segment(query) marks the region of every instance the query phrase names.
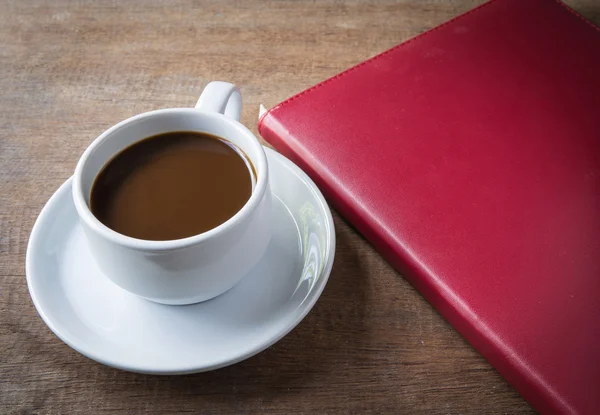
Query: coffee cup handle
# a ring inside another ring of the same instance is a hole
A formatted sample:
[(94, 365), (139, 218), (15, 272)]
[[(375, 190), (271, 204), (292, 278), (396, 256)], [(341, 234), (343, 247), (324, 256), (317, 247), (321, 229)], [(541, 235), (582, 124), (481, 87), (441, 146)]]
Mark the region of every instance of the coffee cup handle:
[(240, 90), (234, 85), (227, 82), (217, 81), (213, 81), (206, 86), (199, 98), (194, 108), (202, 110), (217, 112), (239, 121), (241, 116), (242, 102)]

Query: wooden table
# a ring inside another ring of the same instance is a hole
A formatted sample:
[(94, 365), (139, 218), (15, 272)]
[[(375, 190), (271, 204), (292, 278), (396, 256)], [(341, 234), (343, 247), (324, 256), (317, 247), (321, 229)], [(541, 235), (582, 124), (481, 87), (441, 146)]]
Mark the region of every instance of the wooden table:
[[(70, 176), (82, 151), (102, 130), (131, 115), (152, 109), (192, 105), (209, 80), (228, 80), (240, 85), (245, 101), (242, 121), (255, 132), (259, 102), (269, 107), (319, 81), (476, 6), (481, 0), (449, 0), (360, 2), (355, 0), (295, 1), (122, 1), (7, 1), (0, 5), (0, 413), (145, 413), (160, 414), (176, 412), (226, 413), (418, 413), (429, 414), (532, 413), (530, 405), (398, 274), (335, 212), (338, 242), (335, 266), (328, 285), (313, 311), (291, 334), (269, 349), (244, 362), (215, 372), (179, 377), (163, 377), (132, 374), (102, 366), (73, 351), (53, 335), (38, 316), (27, 293), (24, 264), (28, 236), (39, 211), (58, 186)], [(589, 19), (600, 24), (600, 4), (593, 0), (574, 0), (567, 2)]]

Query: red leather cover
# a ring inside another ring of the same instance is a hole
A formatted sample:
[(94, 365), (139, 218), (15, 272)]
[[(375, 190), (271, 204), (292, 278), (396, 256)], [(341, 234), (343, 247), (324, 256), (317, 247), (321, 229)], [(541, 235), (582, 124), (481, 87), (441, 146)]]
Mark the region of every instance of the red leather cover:
[(270, 110), (259, 122), (260, 135), (309, 173), (332, 203), (518, 390), (539, 412), (600, 414), (600, 30), (561, 3), (553, 0), (494, 0), (302, 92)]

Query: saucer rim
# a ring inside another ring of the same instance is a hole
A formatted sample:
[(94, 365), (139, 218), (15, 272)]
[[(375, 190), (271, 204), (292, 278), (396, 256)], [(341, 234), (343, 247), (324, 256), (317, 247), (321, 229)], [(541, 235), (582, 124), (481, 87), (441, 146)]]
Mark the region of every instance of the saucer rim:
[[(98, 354), (94, 348), (82, 347), (77, 343), (78, 336), (71, 336), (57, 328), (52, 319), (46, 315), (38, 297), (40, 293), (36, 288), (32, 270), (33, 265), (32, 251), (34, 246), (40, 237), (41, 230), (48, 219), (51, 209), (61, 198), (70, 196), (73, 180), (73, 176), (69, 177), (52, 195), (42, 209), (33, 226), (27, 246), (26, 257), (26, 278), (28, 290), (33, 303), (38, 314), (51, 331), (69, 347), (86, 357), (104, 365), (126, 371), (145, 374), (164, 375), (180, 375), (204, 372), (214, 370), (235, 364), (247, 359), (267, 349), (291, 332), (310, 312), (320, 297), (329, 279), (333, 266), (335, 255), (336, 241), (335, 228), (331, 211), (323, 195), (316, 185), (308, 175), (286, 157), (263, 145), (267, 158), (276, 158), (281, 166), (290, 169), (305, 185), (310, 187), (326, 218), (327, 246), (323, 249), (326, 253), (326, 259), (318, 279), (304, 301), (290, 312), (288, 322), (275, 334), (233, 358), (224, 358), (202, 366), (186, 365), (171, 368), (155, 367), (150, 364), (138, 364), (128, 365), (117, 362)], [(274, 169), (269, 169), (272, 174)], [(168, 307), (179, 307), (176, 305)]]

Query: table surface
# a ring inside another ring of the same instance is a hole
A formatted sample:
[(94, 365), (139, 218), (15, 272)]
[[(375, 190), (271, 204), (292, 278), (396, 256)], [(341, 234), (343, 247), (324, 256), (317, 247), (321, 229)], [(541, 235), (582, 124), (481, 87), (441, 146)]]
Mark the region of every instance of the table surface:
[[(39, 319), (27, 292), (24, 266), (27, 240), (35, 219), (52, 193), (72, 174), (77, 159), (89, 143), (107, 127), (134, 114), (158, 108), (192, 106), (205, 85), (212, 80), (228, 80), (240, 86), (245, 102), (242, 120), (255, 134), (259, 103), (269, 107), (310, 86), (480, 4), (482, 0), (366, 1), (349, 0), (297, 1), (135, 1), (121, 2), (8, 0), (0, 4), (0, 413), (143, 413), (160, 414), (176, 412), (229, 413), (350, 413), (357, 412), (445, 414), (509, 414), (534, 412), (522, 398), (352, 227), (334, 212), (338, 242), (335, 265), (327, 287), (313, 310), (295, 330), (271, 348), (241, 363), (209, 373), (175, 377), (148, 376), (124, 372), (97, 364), (65, 346)], [(600, 23), (600, 4), (594, 0), (572, 0), (567, 3), (595, 23)]]

